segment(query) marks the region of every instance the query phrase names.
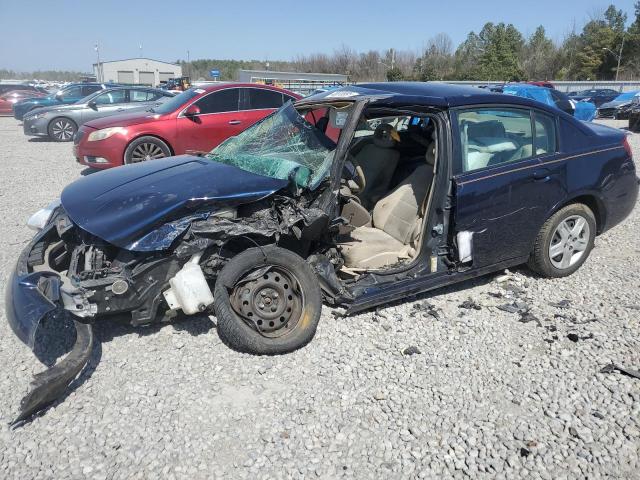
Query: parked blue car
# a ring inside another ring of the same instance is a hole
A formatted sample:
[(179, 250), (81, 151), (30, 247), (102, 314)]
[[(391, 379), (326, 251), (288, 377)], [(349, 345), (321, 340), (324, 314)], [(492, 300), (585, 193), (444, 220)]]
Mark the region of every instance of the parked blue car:
[(503, 93), (510, 95), (514, 95), (532, 99), (557, 108), (573, 116), (579, 120), (588, 121), (592, 121), (596, 115), (596, 108), (593, 103), (585, 101), (576, 101), (558, 90), (526, 84), (508, 84), (503, 89)]
[(80, 83), (68, 85), (56, 92), (45, 97), (26, 99), (13, 105), (13, 113), (15, 118), (21, 121), (26, 113), (40, 107), (45, 107), (63, 104), (71, 104), (97, 91), (111, 86), (115, 86), (114, 84), (92, 83)]
[[(19, 422), (57, 398), (87, 363), (93, 342), (92, 325), (117, 313), (137, 326), (210, 311), (217, 316), (217, 331), (224, 343), (237, 350), (255, 354), (283, 354), (310, 343), (318, 325), (323, 300), (349, 314), (524, 263), (540, 276), (561, 277), (572, 274), (588, 259), (595, 237), (623, 221), (635, 206), (639, 188), (631, 150), (623, 131), (580, 121), (554, 107), (527, 98), (438, 83), (372, 83), (331, 90), (288, 104), (206, 154), (184, 155), (115, 168), (81, 178), (63, 189), (61, 199), (35, 214), (28, 223), (39, 231), (18, 258), (14, 274), (7, 280), (6, 315), (15, 334), (33, 349), (39, 322), (47, 317), (49, 329), (67, 314), (74, 320), (78, 336), (73, 350), (60, 365), (35, 377), (34, 389), (22, 402)], [(119, 134), (118, 126), (92, 133), (93, 141)]]

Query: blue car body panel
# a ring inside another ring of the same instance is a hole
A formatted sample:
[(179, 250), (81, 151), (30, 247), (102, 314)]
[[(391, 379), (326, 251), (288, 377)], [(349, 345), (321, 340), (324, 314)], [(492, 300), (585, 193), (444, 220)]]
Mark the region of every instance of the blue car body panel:
[[(10, 276), (7, 283), (5, 305), (8, 322), (15, 334), (33, 350), (37, 328), (42, 319), (57, 308), (56, 302), (59, 298), (59, 276), (54, 272), (43, 271), (29, 273), (27, 263), (28, 258), (34, 245), (43, 237), (48, 234), (52, 226), (49, 227), (38, 233), (23, 251), (19, 258), (15, 269)], [(48, 298), (41, 289), (41, 282), (44, 279), (48, 280), (48, 285), (51, 290)]]
[(146, 243), (142, 246), (138, 241), (144, 236), (166, 223), (188, 215), (193, 215), (205, 209), (215, 209), (217, 205), (228, 206), (251, 202), (272, 194), (287, 186), (288, 182), (248, 172), (233, 166), (219, 163), (200, 157), (184, 155), (124, 166), (95, 173), (74, 182), (63, 190), (61, 200), (64, 209), (73, 222), (86, 231), (119, 247), (136, 251), (154, 249), (154, 245)]

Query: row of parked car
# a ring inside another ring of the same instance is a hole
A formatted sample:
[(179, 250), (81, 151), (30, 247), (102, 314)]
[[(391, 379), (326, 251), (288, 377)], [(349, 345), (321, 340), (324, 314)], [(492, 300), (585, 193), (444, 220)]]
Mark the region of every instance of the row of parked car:
[(148, 87), (93, 83), (70, 84), (54, 94), (33, 96), (21, 100), (12, 104), (12, 113), (17, 120), (22, 120), (24, 135), (47, 137), (59, 142), (74, 141), (73, 152), (78, 162), (94, 168), (106, 168), (195, 151), (208, 151), (226, 139), (235, 135), (289, 101), (301, 98), (297, 93), (266, 85), (221, 83), (193, 89), (180, 93)]
[[(194, 151), (208, 151), (226, 139), (235, 135), (290, 100), (302, 98), (295, 93), (267, 85), (222, 83), (199, 88), (195, 87), (181, 93), (148, 87), (100, 83), (68, 84), (57, 92), (48, 94), (40, 87), (25, 85), (10, 91), (1, 92), (15, 86), (0, 85), (0, 113), (10, 110), (16, 119), (23, 121), (23, 130), (26, 135), (48, 137), (55, 141), (68, 142), (74, 140), (73, 153), (78, 162), (94, 168), (101, 169)], [(629, 119), (629, 126), (632, 130), (640, 128), (640, 97), (636, 91), (621, 94), (609, 89), (599, 89), (571, 92), (568, 96), (554, 89), (552, 85), (505, 84), (491, 90), (536, 100), (564, 111), (581, 120), (590, 121), (595, 117)]]

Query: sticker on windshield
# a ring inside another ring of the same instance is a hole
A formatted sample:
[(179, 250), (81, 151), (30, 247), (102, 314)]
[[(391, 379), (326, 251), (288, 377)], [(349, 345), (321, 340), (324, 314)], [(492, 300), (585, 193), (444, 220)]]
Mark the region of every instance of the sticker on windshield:
[(327, 98), (347, 98), (360, 95), (358, 94), (360, 93), (353, 91), (344, 90), (342, 91), (337, 91), (330, 94), (325, 97)]
[(203, 89), (194, 89), (194, 93), (195, 92), (199, 94), (203, 93), (206, 91)]

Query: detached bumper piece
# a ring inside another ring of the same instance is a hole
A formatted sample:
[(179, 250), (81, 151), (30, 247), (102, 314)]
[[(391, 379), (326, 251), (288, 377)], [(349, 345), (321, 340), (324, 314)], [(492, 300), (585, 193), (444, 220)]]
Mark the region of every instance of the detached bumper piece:
[(21, 401), (19, 415), (11, 425), (16, 425), (26, 420), (32, 415), (43, 409), (51, 404), (64, 393), (67, 387), (80, 373), (87, 363), (92, 353), (93, 337), (92, 325), (81, 323), (75, 320), (76, 336), (76, 342), (72, 350), (63, 360), (46, 371), (36, 374), (31, 384), (31, 390)]
[[(6, 307), (8, 321), (15, 334), (33, 350), (38, 326), (44, 318), (50, 316), (54, 319), (57, 313), (64, 314), (60, 276), (54, 271), (40, 271), (29, 273), (28, 262), (38, 256), (42, 238), (51, 233), (51, 226), (37, 235), (21, 254), (14, 272), (9, 279), (6, 294)], [(74, 320), (76, 331), (76, 342), (71, 352), (61, 361), (50, 369), (35, 375), (31, 391), (21, 400), (21, 410), (13, 425), (21, 422), (49, 405), (64, 393), (65, 389), (82, 370), (91, 356), (93, 341), (93, 333), (91, 325)]]

